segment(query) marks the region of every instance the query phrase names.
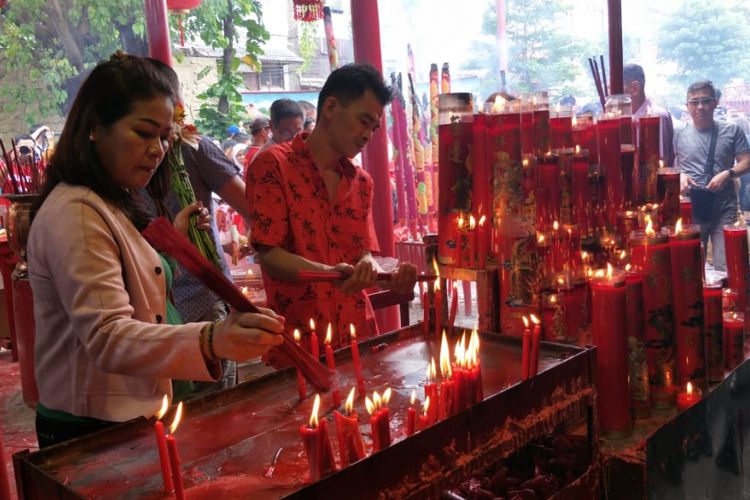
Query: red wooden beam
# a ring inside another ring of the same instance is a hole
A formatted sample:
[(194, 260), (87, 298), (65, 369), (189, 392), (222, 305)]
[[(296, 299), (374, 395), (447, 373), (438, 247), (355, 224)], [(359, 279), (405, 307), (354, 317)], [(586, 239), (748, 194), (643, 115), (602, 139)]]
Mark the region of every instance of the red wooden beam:
[(622, 21), (621, 0), (608, 0), (609, 51), (610, 94), (623, 94), (623, 53), (622, 30)]

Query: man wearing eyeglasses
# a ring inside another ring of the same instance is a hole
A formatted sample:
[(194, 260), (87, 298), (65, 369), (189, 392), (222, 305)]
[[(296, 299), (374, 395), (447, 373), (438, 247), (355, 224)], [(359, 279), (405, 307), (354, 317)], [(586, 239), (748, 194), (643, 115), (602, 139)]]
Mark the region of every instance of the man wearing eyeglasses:
[[(703, 187), (714, 193), (710, 214), (705, 220), (699, 221), (701, 226), (701, 238), (704, 248), (711, 239), (713, 268), (725, 271), (726, 265), (722, 226), (735, 223), (737, 219), (737, 198), (734, 180), (750, 171), (750, 147), (744, 134), (737, 124), (727, 121), (714, 121), (714, 111), (717, 104), (716, 91), (711, 81), (694, 82), (687, 90), (687, 109), (692, 119), (692, 123), (676, 133), (674, 143), (676, 155), (675, 164), (682, 172), (683, 191)], [(711, 145), (712, 141), (716, 144), (711, 159)]]

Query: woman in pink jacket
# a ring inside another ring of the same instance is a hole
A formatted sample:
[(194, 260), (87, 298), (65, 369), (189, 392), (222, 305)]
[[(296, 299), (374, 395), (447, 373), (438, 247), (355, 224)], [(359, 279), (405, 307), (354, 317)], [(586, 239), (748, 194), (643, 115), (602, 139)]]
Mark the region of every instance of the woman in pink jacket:
[(264, 314), (230, 314), (223, 322), (168, 325), (167, 317), (166, 263), (139, 234), (149, 220), (135, 196), (145, 186), (158, 201), (167, 189), (168, 173), (163, 162), (172, 130), (176, 91), (153, 60), (117, 54), (96, 67), (81, 86), (48, 169), (46, 183), (34, 209), (27, 250), (36, 324), (36, 376), (40, 393), (36, 424), (40, 448), (137, 417), (154, 415), (164, 394), (172, 395), (171, 379), (214, 381), (222, 375), (218, 359), (247, 360), (282, 342), (283, 319), (269, 310)]

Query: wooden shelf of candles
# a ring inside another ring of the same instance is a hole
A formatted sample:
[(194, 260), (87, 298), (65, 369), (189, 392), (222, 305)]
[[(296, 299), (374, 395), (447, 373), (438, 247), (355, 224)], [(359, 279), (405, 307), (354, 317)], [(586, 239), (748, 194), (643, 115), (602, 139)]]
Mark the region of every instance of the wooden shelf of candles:
[[(289, 495), (302, 498), (340, 497), (343, 492), (357, 491), (358, 498), (373, 498), (384, 492), (403, 497), (448, 488), (521, 449), (532, 440), (566, 435), (587, 421), (579, 435), (589, 462), (571, 464), (569, 478), (585, 470), (590, 474), (596, 462), (593, 416), (593, 349), (545, 343), (538, 350), (538, 376), (525, 381), (521, 359), (522, 340), (490, 333), (472, 336), (472, 332), (460, 328), (452, 338), (425, 337), (419, 324), (360, 342), (355, 338), (344, 348), (332, 352), (325, 343), (318, 355), (335, 370), (337, 383), (331, 392), (318, 394), (298, 379), (294, 368), (283, 369), (237, 387), (187, 402), (177, 418), (173, 408), (155, 418), (135, 420), (90, 436), (32, 453), (27, 450), (13, 456), (18, 483), (25, 498), (145, 497), (158, 498), (179, 487), (186, 497), (274, 498)], [(300, 332), (306, 342), (313, 332)]]

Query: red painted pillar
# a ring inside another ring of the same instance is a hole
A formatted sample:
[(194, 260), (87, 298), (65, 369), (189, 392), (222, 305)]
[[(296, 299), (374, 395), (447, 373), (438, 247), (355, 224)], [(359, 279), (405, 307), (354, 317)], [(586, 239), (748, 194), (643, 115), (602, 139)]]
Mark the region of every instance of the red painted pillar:
[[(387, 139), (385, 117), (382, 118), (380, 128), (374, 133), (370, 142), (363, 151), (363, 161), (365, 169), (370, 173), (374, 182), (373, 219), (382, 255), (387, 256), (394, 256), (395, 252), (393, 235), (391, 187), (388, 170)], [(378, 4), (377, 0), (351, 0), (352, 29), (355, 61), (370, 63), (382, 73)], [(390, 307), (376, 313), (380, 332), (389, 332), (401, 326), (397, 307)]]
[(610, 94), (619, 94), (623, 93), (623, 52), (622, 29), (622, 21), (621, 0), (608, 0), (608, 15), (609, 41), (610, 89)]
[(171, 47), (171, 43), (169, 34), (168, 13), (166, 4), (166, 0), (144, 0), (144, 9), (149, 49), (149, 56), (172, 66)]

